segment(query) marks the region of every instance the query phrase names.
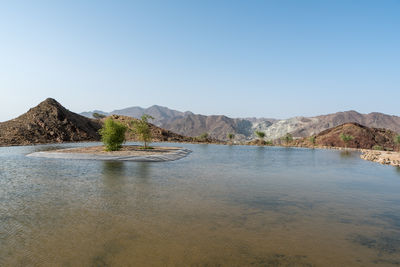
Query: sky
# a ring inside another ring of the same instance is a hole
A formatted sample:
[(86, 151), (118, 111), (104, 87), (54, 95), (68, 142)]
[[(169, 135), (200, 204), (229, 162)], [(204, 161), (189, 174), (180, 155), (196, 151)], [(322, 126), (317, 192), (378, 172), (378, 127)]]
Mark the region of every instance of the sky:
[(96, 109), (106, 111), (134, 106), (148, 107), (155, 104), (179, 110), (203, 114), (222, 114), (232, 117), (252, 117), (287, 118), (295, 116), (311, 116), (355, 109), (361, 113), (380, 112), (400, 116), (400, 0), (368, 1), (345, 0), (293, 1), (222, 0), (150, 1), (21, 1), (3, 1), (0, 10), (0, 122), (19, 116), (48, 97), (54, 98), (71, 111), (80, 112)]

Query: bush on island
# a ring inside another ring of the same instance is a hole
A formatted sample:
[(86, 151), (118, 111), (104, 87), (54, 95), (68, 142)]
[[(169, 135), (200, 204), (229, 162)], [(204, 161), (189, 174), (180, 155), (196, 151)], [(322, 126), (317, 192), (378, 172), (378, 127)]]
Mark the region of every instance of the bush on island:
[(146, 149), (150, 149), (152, 148), (146, 145), (152, 141), (152, 139), (151, 130), (148, 121), (150, 119), (154, 119), (152, 116), (145, 114), (138, 120), (132, 121), (132, 125), (134, 133), (138, 136), (140, 140), (144, 142), (144, 148)]
[(110, 118), (109, 118), (107, 119), (106, 119), (104, 124), (102, 128), (99, 130), (99, 134), (101, 135), (101, 139), (105, 146), (107, 151), (118, 151), (122, 146), (122, 144), (125, 140), (125, 133), (127, 129), (127, 127), (121, 123)]

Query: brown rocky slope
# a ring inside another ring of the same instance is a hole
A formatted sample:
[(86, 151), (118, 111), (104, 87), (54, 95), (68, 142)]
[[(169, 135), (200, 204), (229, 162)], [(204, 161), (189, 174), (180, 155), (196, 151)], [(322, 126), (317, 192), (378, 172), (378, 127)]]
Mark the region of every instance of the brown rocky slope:
[(98, 121), (81, 116), (68, 110), (55, 100), (50, 97), (37, 106), (20, 116), (14, 119), (0, 123), (0, 145), (4, 146), (9, 145), (27, 145), (32, 144), (55, 143), (79, 141), (92, 141), (99, 140), (98, 130), (102, 127)]
[[(379, 147), (386, 150), (394, 150), (396, 146), (394, 142), (394, 138), (398, 134), (390, 130), (381, 128), (370, 128), (357, 123), (344, 123), (344, 124), (325, 130), (321, 132), (315, 136), (315, 146), (332, 147), (345, 147), (346, 144), (341, 140), (340, 135), (344, 134), (353, 136), (353, 140), (348, 142), (347, 147), (351, 148), (366, 149), (373, 149)], [(312, 145), (308, 138), (302, 138), (294, 141), (295, 144), (299, 146), (306, 146), (308, 147)]]

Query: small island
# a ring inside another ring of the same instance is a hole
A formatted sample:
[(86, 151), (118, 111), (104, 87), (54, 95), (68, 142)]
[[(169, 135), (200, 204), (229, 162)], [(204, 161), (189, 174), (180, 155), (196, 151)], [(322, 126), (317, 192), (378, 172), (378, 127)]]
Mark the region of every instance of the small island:
[(151, 147), (147, 145), (153, 140), (148, 122), (148, 119), (152, 119), (152, 117), (148, 115), (143, 115), (141, 119), (131, 122), (133, 129), (140, 137), (144, 144), (143, 146), (133, 145), (129, 145), (121, 146), (125, 141), (125, 135), (129, 128), (123, 124), (110, 118), (106, 120), (102, 128), (99, 130), (104, 146), (98, 146), (71, 148), (48, 151), (42, 151), (29, 154), (30, 157), (40, 157), (66, 159), (74, 159), (103, 160), (153, 162), (171, 161), (180, 159), (191, 153), (191, 150), (178, 147)]
[(106, 151), (103, 146), (95, 146), (87, 147), (71, 148), (48, 151), (35, 152), (28, 155), (28, 156), (33, 157), (58, 158), (58, 159), (99, 160), (131, 161), (144, 162), (160, 162), (177, 160), (187, 156), (192, 151), (187, 149), (176, 147), (154, 147), (151, 149), (144, 149), (140, 146), (130, 145), (121, 146), (121, 149), (117, 151)]

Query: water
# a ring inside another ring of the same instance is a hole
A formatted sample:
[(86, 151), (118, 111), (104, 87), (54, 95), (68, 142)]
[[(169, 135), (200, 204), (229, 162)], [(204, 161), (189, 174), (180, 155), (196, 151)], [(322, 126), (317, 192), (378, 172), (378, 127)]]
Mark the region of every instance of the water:
[(357, 152), (345, 153), (338, 151), (283, 148), (181, 144), (194, 152), (187, 157), (175, 162), (152, 163), (84, 161), (32, 158), (24, 157), (29, 153), (42, 150), (94, 144), (69, 144), (60, 146), (0, 147), (0, 266), (385, 266), (400, 265), (400, 169), (361, 160)]

